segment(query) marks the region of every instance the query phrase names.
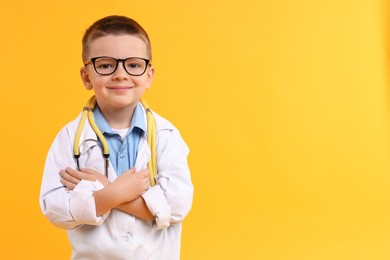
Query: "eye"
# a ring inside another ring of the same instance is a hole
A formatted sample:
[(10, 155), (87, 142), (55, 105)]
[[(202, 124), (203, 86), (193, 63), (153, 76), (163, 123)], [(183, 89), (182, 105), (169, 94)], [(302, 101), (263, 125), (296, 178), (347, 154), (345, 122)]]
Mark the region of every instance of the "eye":
[(129, 63), (128, 62), (127, 67), (133, 69), (143, 67), (141, 66), (143, 65), (138, 62), (131, 62), (133, 63)]
[(101, 64), (97, 65), (98, 68), (107, 69), (107, 68), (111, 68), (112, 66), (112, 64), (106, 63), (105, 64)]
[(100, 58), (95, 60), (95, 66), (97, 69), (101, 69), (103, 70), (107, 69), (111, 69), (115, 67), (116, 65), (116, 61), (114, 59), (106, 58)]
[(138, 58), (128, 58), (125, 63), (126, 69), (132, 73), (142, 73), (142, 72), (144, 69), (146, 64), (145, 60)]

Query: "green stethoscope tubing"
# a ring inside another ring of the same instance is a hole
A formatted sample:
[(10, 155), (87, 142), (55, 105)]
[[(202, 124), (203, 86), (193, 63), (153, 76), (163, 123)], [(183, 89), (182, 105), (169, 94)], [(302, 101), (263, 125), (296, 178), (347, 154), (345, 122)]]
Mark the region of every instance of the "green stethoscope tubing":
[[(87, 118), (93, 130), (98, 137), (102, 145), (103, 149), (103, 155), (105, 162), (105, 171), (106, 177), (108, 177), (109, 153), (109, 148), (106, 140), (94, 121), (93, 111), (96, 105), (96, 99), (93, 95), (88, 101), (84, 109), (76, 132), (75, 139), (73, 147), (74, 158), (76, 158), (77, 168), (80, 169), (79, 161), (80, 153), (80, 147), (79, 149), (81, 133)], [(147, 142), (149, 146), (151, 153), (151, 158), (147, 165), (150, 173), (149, 177), (151, 185), (154, 186), (155, 184), (155, 179), (157, 172), (156, 142), (156, 124), (154, 118), (150, 109), (145, 100), (141, 99), (140, 101), (146, 112), (147, 118)]]

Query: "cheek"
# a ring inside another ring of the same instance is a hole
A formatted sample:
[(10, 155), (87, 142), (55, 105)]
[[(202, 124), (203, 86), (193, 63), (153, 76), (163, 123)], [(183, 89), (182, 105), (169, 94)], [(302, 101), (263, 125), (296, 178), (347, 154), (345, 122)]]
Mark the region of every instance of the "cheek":
[(149, 88), (151, 82), (149, 82), (149, 78), (146, 74), (142, 76), (142, 77), (134, 79), (134, 84), (135, 82), (137, 86), (144, 88)]
[(134, 85), (137, 90), (140, 89), (144, 88), (144, 82), (136, 79), (133, 79), (132, 82), (133, 86)]
[(95, 79), (91, 80), (92, 87), (95, 88), (101, 88), (105, 85), (107, 80), (106, 80), (103, 78), (102, 78), (96, 77), (98, 78), (93, 78)]
[(146, 87), (144, 82), (142, 85), (137, 85), (135, 89), (136, 96), (140, 97), (141, 96), (143, 95), (147, 88), (147, 85)]

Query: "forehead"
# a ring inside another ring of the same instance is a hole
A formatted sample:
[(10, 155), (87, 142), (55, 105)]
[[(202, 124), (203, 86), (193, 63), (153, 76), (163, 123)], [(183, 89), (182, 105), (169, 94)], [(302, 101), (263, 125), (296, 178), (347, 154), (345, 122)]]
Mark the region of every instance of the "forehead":
[(103, 36), (93, 40), (89, 46), (89, 51), (90, 57), (103, 56), (111, 56), (116, 58), (139, 57), (147, 58), (147, 46), (145, 42), (139, 37), (134, 35), (121, 34), (123, 35), (109, 35)]

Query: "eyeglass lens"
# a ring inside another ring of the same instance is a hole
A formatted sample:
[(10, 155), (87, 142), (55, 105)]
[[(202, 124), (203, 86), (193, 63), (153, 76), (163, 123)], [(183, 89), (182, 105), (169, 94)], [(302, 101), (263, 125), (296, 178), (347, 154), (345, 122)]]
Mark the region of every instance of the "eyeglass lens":
[[(107, 75), (114, 73), (117, 68), (118, 64), (118, 62), (116, 59), (108, 57), (100, 57), (94, 60), (94, 65), (95, 69), (98, 74)], [(129, 58), (124, 61), (122, 61), (124, 68), (128, 74), (136, 76), (141, 75), (146, 71), (147, 61), (144, 60), (140, 58)]]

